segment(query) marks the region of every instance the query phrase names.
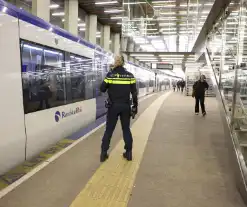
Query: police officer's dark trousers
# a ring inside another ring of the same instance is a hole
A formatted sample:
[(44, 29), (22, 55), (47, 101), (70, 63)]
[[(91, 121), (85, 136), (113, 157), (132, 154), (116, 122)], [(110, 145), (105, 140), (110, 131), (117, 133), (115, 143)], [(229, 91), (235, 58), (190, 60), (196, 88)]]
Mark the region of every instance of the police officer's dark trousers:
[(119, 117), (120, 117), (123, 134), (123, 136), (125, 144), (125, 150), (128, 152), (132, 151), (133, 138), (130, 129), (130, 105), (128, 104), (113, 103), (111, 107), (108, 110), (107, 116), (106, 129), (104, 135), (102, 139), (102, 143), (101, 148), (102, 152), (107, 152), (110, 146), (110, 143), (112, 135)]
[(195, 107), (195, 113), (199, 113), (199, 104), (200, 102), (202, 113), (206, 112), (205, 111), (205, 106), (204, 102), (205, 100), (205, 96), (196, 96), (195, 98), (196, 102)]

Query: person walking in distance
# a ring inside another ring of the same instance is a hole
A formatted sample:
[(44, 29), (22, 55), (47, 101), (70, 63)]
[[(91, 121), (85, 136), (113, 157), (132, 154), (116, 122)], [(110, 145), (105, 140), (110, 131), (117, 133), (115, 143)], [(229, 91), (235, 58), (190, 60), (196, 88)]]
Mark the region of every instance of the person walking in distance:
[(172, 84), (174, 92), (175, 92), (176, 88), (176, 82), (174, 81), (173, 80)]
[(178, 81), (177, 84), (177, 91), (180, 91), (180, 81)]
[(192, 97), (195, 97), (196, 102), (195, 105), (195, 114), (198, 115), (199, 113), (199, 103), (200, 103), (203, 116), (207, 115), (206, 114), (205, 105), (204, 103), (205, 99), (205, 91), (208, 90), (209, 85), (208, 84), (206, 81), (206, 79), (205, 75), (201, 75), (200, 80), (196, 81), (193, 86), (193, 90)]
[(180, 84), (181, 86), (181, 91), (183, 94), (184, 89), (186, 84), (184, 80), (182, 80)]
[[(124, 63), (124, 59), (123, 56), (116, 56), (115, 61), (114, 68), (108, 73), (106, 77), (102, 83), (100, 88), (101, 92), (108, 92), (108, 100), (106, 103), (106, 107), (108, 108), (106, 125), (106, 129), (104, 135), (102, 139), (101, 150), (100, 161), (103, 162), (108, 158), (108, 152), (112, 135), (119, 117), (120, 117), (125, 145), (125, 151), (122, 156), (129, 161), (133, 160), (132, 159), (132, 146), (133, 140), (132, 135), (130, 129), (130, 117), (138, 113), (138, 98), (136, 84), (136, 80), (133, 74), (129, 72), (123, 67)], [(132, 110), (131, 107), (130, 95), (132, 95), (133, 103)]]

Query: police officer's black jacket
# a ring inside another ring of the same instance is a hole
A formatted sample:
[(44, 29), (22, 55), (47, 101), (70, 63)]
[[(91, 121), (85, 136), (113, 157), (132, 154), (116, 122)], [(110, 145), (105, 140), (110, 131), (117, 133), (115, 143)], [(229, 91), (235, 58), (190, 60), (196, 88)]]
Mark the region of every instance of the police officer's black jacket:
[(112, 103), (130, 103), (130, 94), (132, 94), (133, 102), (134, 106), (138, 106), (138, 102), (136, 84), (136, 80), (133, 74), (129, 72), (124, 68), (120, 66), (115, 68), (109, 72), (108, 73), (106, 77), (102, 83), (100, 88), (101, 92), (105, 92), (108, 91), (109, 98)]
[(209, 89), (207, 88), (209, 87), (207, 82), (205, 81), (204, 81), (199, 80), (195, 82), (193, 86), (194, 93), (195, 97), (204, 97), (205, 95), (205, 90)]

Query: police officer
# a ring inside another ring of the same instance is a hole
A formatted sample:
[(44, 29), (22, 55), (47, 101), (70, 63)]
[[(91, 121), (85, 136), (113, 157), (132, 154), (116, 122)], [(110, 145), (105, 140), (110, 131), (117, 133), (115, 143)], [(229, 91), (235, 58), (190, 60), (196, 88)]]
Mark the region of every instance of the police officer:
[[(124, 64), (124, 60), (123, 56), (116, 56), (115, 61), (114, 68), (108, 73), (106, 77), (102, 83), (100, 88), (101, 92), (108, 92), (109, 99), (107, 105), (108, 110), (107, 115), (106, 129), (104, 135), (102, 139), (101, 152), (100, 161), (103, 162), (109, 157), (107, 152), (109, 148), (112, 135), (116, 125), (119, 116), (120, 118), (123, 132), (123, 136), (125, 144), (125, 151), (122, 156), (129, 161), (133, 160), (132, 159), (132, 145), (133, 141), (132, 136), (130, 129), (130, 125), (131, 111), (137, 113), (138, 103), (136, 84), (136, 80), (132, 73), (128, 72), (123, 66)], [(130, 94), (132, 94), (133, 103), (132, 110), (131, 107)]]

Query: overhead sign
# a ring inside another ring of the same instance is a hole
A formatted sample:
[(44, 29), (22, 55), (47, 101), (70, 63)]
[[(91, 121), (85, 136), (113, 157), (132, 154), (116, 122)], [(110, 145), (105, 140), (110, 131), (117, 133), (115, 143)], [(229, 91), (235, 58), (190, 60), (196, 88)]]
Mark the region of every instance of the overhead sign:
[(168, 63), (157, 63), (156, 65), (156, 69), (165, 70), (173, 70), (173, 65)]

